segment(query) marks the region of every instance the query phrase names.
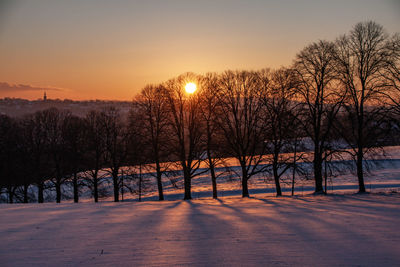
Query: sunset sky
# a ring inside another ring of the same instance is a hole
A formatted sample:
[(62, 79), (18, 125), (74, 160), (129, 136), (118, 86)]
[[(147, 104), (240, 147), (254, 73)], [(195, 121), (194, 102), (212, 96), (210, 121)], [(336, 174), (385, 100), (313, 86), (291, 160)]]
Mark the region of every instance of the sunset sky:
[(46, 89), (49, 98), (130, 100), (145, 84), (161, 82), (188, 71), (200, 73), (230, 69), (257, 69), (290, 65), (296, 53), (309, 43), (321, 39), (331, 40), (347, 32), (359, 21), (373, 20), (384, 26), (388, 33), (400, 32), (400, 0), (322, 0), (318, 1), (304, 0), (282, 0), (278, 1), (258, 0), (237, 1), (233, 0), (175, 0), (121, 1), (77, 0), (61, 1), (50, 0), (0, 1), (0, 97), (40, 98)]

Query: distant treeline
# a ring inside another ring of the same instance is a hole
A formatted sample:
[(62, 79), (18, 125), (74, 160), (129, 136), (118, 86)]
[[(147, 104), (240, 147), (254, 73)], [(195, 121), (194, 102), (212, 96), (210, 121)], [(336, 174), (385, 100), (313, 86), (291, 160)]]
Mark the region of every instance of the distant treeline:
[[(132, 166), (152, 163), (160, 200), (164, 200), (162, 180), (168, 170), (163, 162), (178, 162), (184, 180), (184, 199), (191, 199), (191, 179), (205, 171), (199, 171), (200, 163), (207, 164), (214, 198), (217, 198), (217, 177), (215, 168), (224, 157), (235, 157), (240, 164), (242, 197), (249, 197), (248, 182), (250, 178), (269, 169), (274, 178), (277, 195), (281, 195), (280, 178), (290, 168), (296, 171), (296, 162), (302, 158), (302, 139), (312, 140), (313, 172), (316, 193), (324, 193), (323, 179), (327, 174), (327, 163), (336, 155), (348, 154), (355, 163), (360, 192), (364, 192), (365, 157), (377, 148), (398, 143), (400, 120), (400, 35), (389, 36), (380, 25), (373, 22), (358, 23), (349, 33), (338, 38), (334, 41), (320, 41), (310, 44), (297, 54), (292, 66), (275, 70), (264, 69), (259, 71), (229, 71), (201, 75), (187, 73), (160, 84), (146, 86), (132, 103), (128, 116), (121, 116), (118, 106), (111, 106), (89, 112), (83, 117), (72, 115), (70, 111), (53, 108), (35, 112), (22, 118), (0, 117), (0, 189), (7, 194), (9, 202), (13, 202), (16, 189), (22, 192), (22, 202), (28, 202), (28, 189), (32, 186), (37, 187), (38, 203), (44, 202), (43, 191), (51, 189), (56, 191), (57, 202), (61, 202), (61, 186), (68, 181), (73, 185), (74, 199), (77, 203), (82, 179), (87, 179), (85, 184), (91, 191), (96, 202), (99, 197), (98, 186), (101, 178), (100, 171), (107, 169), (112, 177), (114, 200), (119, 201), (122, 184), (121, 171), (123, 166)], [(184, 86), (190, 82), (195, 83), (199, 89), (193, 94), (185, 93)]]
[(131, 105), (130, 101), (123, 101), (101, 100), (85, 100), (77, 101), (66, 99), (62, 100), (58, 99), (53, 99), (45, 98), (31, 101), (29, 100), (17, 98), (7, 98), (0, 99), (0, 114), (7, 115), (14, 117), (20, 117), (41, 110), (47, 109), (52, 107), (56, 107), (59, 109), (69, 109), (73, 115), (84, 116), (91, 110), (99, 110), (107, 106), (112, 106), (110, 105), (118, 106), (122, 114), (126, 114), (129, 109)]

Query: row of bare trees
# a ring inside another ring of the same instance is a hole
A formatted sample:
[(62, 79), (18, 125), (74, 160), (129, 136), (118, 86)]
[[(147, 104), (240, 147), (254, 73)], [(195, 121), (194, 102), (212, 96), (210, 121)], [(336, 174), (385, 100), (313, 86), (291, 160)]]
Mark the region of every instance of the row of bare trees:
[(56, 192), (56, 201), (61, 203), (63, 183), (71, 183), (73, 187), (74, 202), (78, 202), (79, 196), (79, 189), (83, 184), (82, 180), (85, 180), (85, 184), (92, 192), (95, 201), (97, 202), (99, 197), (99, 187), (102, 182), (104, 174), (104, 168), (111, 175), (114, 188), (114, 198), (118, 202), (121, 183), (120, 174), (120, 168), (130, 162), (135, 163), (137, 158), (136, 140), (134, 135), (134, 131), (130, 131), (116, 108), (110, 107), (100, 111), (91, 111), (83, 118), (72, 115), (69, 111), (61, 111), (55, 108), (48, 109), (20, 118), (11, 118), (4, 115), (0, 116), (1, 148), (1, 163), (0, 167), (1, 187), (8, 195), (8, 201), (12, 203), (17, 190), (22, 190), (23, 199), (18, 200), (22, 202), (28, 202), (28, 188), (34, 184), (37, 188), (37, 202), (44, 203), (44, 191), (50, 188)]
[(339, 133), (349, 148), (346, 152), (351, 154), (356, 163), (359, 186), (359, 192), (365, 192), (364, 177), (364, 158), (372, 149), (376, 148), (388, 132), (376, 130), (389, 127), (393, 122), (388, 115), (389, 107), (396, 107), (399, 99), (395, 94), (397, 88), (399, 76), (398, 70), (399, 64), (399, 35), (389, 36), (382, 27), (373, 21), (362, 23), (358, 23), (349, 33), (338, 38), (334, 42), (322, 41), (309, 45), (298, 54), (293, 67), (299, 75), (300, 81), (299, 91), (300, 95), (299, 100), (305, 103), (309, 121), (303, 120), (308, 136), (312, 138), (314, 143), (314, 174), (316, 185), (316, 192), (322, 191), (322, 163), (331, 153), (337, 150), (326, 141), (332, 131)]
[[(393, 139), (400, 124), (399, 84), (400, 40), (399, 35), (389, 36), (380, 25), (373, 22), (358, 23), (349, 33), (333, 41), (320, 41), (310, 44), (297, 54), (292, 66), (276, 70), (246, 71), (227, 71), (219, 74), (213, 73), (202, 75), (187, 73), (158, 85), (147, 85), (134, 100), (128, 116), (122, 116), (115, 107), (91, 112), (84, 118), (73, 116), (68, 112), (54, 109), (40, 111), (24, 118), (14, 119), (4, 116), (0, 117), (1, 151), (0, 175), (2, 188), (8, 193), (11, 203), (13, 194), (17, 188), (23, 188), (25, 203), (29, 186), (36, 185), (38, 189), (38, 202), (43, 202), (43, 192), (49, 180), (56, 190), (57, 202), (61, 202), (61, 185), (67, 181), (73, 181), (74, 201), (78, 201), (81, 176), (85, 177), (85, 185), (91, 190), (95, 200), (99, 197), (98, 187), (102, 182), (104, 172), (108, 172), (112, 179), (114, 200), (118, 202), (124, 182), (121, 173), (123, 167), (143, 164), (152, 169), (160, 200), (164, 200), (163, 181), (171, 170), (180, 169), (183, 177), (184, 199), (191, 199), (192, 178), (208, 172), (210, 176), (214, 199), (218, 197), (217, 180), (225, 159), (229, 157), (236, 159), (240, 168), (242, 196), (249, 197), (248, 181), (251, 177), (270, 173), (274, 180), (278, 197), (282, 194), (280, 182), (283, 175), (290, 169), (296, 172), (296, 162), (304, 160), (304, 138), (312, 140), (312, 162), (316, 193), (324, 193), (323, 179), (327, 172), (327, 162), (348, 153), (355, 162), (360, 192), (365, 192), (364, 177), (366, 155), (378, 147), (389, 144), (395, 144)], [(185, 92), (185, 85), (190, 82), (197, 84), (198, 90), (192, 94)]]

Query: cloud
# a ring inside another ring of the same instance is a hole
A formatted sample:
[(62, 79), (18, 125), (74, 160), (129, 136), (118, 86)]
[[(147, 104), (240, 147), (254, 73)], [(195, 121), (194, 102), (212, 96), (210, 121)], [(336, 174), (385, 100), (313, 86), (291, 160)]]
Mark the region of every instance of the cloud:
[(0, 82), (0, 92), (14, 92), (33, 91), (64, 91), (64, 89), (60, 88), (46, 86), (42, 87), (32, 86), (33, 85), (19, 84), (12, 84), (5, 82)]

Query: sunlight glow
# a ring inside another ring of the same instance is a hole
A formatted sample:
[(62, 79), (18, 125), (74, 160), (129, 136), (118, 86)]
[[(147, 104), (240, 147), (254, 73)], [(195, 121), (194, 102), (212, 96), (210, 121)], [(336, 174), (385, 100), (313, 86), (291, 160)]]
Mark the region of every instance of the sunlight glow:
[(189, 82), (191, 83), (187, 83), (185, 86), (185, 90), (187, 93), (192, 94), (196, 91), (197, 87), (195, 83)]

